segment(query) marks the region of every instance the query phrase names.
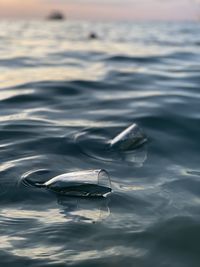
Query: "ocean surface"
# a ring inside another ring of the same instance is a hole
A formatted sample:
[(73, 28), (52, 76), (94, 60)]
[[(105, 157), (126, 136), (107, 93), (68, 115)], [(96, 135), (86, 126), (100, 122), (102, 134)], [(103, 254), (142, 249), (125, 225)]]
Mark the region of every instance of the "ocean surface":
[[(74, 21), (55, 22), (45, 21), (16, 22), (0, 21), (0, 28), (0, 262), (1, 266), (41, 266), (120, 267), (125, 266), (136, 267), (200, 267), (200, 71), (200, 23), (135, 23), (131, 22), (101, 23)], [(106, 198), (80, 198), (62, 196), (24, 183), (22, 178), (27, 175), (40, 182), (44, 182), (56, 175), (68, 172), (101, 168), (106, 169), (110, 174), (113, 192)], [(143, 130), (149, 139), (146, 145), (125, 153), (116, 151), (115, 155), (106, 150), (106, 143), (132, 123), (137, 123)], [(95, 32), (99, 37), (92, 40), (88, 38), (89, 32)]]

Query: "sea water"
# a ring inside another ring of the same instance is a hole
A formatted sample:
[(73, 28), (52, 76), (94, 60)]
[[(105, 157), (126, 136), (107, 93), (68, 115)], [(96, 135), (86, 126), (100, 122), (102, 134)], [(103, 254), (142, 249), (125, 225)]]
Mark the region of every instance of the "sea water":
[[(113, 266), (200, 267), (200, 217), (199, 213), (200, 197), (200, 63), (200, 25), (196, 23), (149, 23), (117, 22), (101, 23), (73, 21), (56, 22), (40, 21), (26, 21), (16, 22), (0, 21), (0, 217), (0, 262), (2, 266)], [(42, 183), (57, 175), (69, 172), (104, 168), (109, 172), (112, 182), (113, 193), (105, 199), (89, 199), (60, 196), (46, 190), (26, 185), (22, 181), (24, 173), (31, 172), (35, 181)], [(144, 146), (128, 152), (107, 150), (107, 142), (133, 123), (137, 123), (143, 130), (148, 140)], [(95, 32), (99, 38), (91, 40), (87, 37), (90, 32)]]

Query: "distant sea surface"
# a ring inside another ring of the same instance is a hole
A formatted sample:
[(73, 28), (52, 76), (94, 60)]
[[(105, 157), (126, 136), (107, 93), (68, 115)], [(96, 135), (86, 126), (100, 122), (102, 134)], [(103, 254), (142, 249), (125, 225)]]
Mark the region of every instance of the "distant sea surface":
[[(200, 267), (200, 70), (200, 23), (136, 23), (130, 22), (104, 23), (73, 21), (54, 22), (48, 21), (15, 22), (1, 21), (0, 26), (0, 226), (0, 266), (41, 266), (120, 267), (125, 266), (136, 267)], [(43, 189), (33, 187), (23, 183), (23, 177), (27, 175), (38, 181), (43, 182), (55, 176), (66, 172), (100, 168), (106, 169), (111, 177), (113, 193), (105, 199), (74, 198), (60, 196)], [(137, 123), (143, 130), (149, 139), (146, 145), (126, 154), (117, 153), (113, 155), (105, 149), (107, 142), (133, 123)], [(99, 38), (89, 40), (88, 35), (94, 31)]]

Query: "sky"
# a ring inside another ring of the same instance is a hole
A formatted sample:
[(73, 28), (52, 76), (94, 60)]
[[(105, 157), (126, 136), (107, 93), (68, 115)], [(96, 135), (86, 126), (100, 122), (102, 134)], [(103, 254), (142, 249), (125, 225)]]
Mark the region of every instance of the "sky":
[(200, 16), (200, 0), (0, 0), (0, 19), (9, 18), (23, 18), (21, 19), (44, 18), (53, 10), (60, 10), (70, 19), (108, 20), (183, 20), (197, 20)]

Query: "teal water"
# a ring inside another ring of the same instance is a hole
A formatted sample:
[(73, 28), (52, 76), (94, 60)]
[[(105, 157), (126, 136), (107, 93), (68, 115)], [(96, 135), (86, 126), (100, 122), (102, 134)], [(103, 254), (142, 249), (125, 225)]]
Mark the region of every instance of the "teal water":
[[(198, 23), (101, 23), (79, 22), (2, 22), (0, 24), (0, 194), (0, 262), (2, 266), (113, 266), (200, 267), (200, 217), (199, 213), (200, 195), (199, 137), (200, 133), (200, 32)], [(27, 186), (21, 181), (27, 172), (34, 174), (34, 179), (42, 183), (57, 175), (72, 171), (105, 168), (111, 176), (113, 193), (105, 199), (71, 198), (57, 195), (42, 189)], [(138, 123), (148, 137), (148, 141), (146, 145), (128, 153), (109, 153), (105, 148), (106, 142), (132, 123)], [(89, 41), (88, 35), (93, 30), (100, 38)]]

